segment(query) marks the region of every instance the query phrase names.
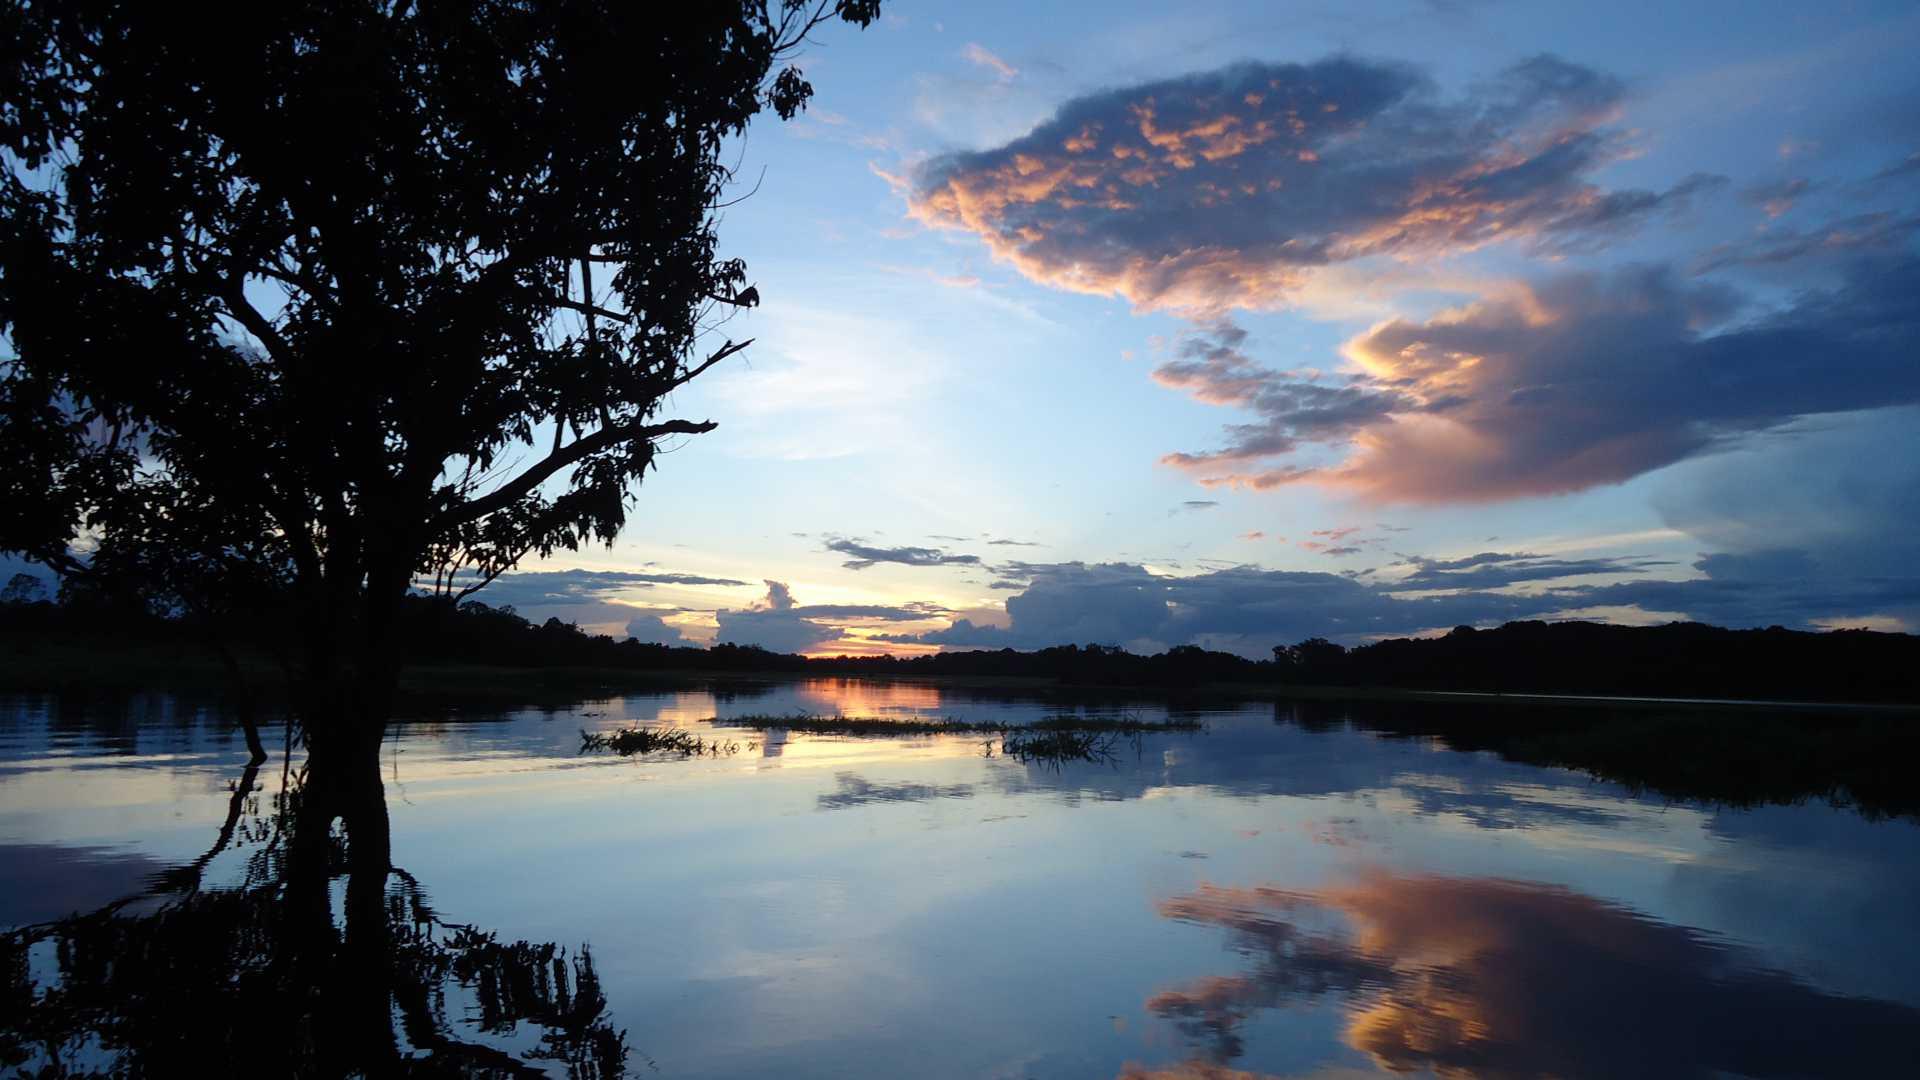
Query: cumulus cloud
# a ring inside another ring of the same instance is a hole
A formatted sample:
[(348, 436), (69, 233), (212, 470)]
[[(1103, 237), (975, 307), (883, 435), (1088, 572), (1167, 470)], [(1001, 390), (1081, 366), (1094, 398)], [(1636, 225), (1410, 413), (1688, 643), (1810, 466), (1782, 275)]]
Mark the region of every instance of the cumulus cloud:
[(766, 596), (761, 602), (744, 609), (715, 611), (718, 628), (716, 642), (726, 644), (751, 645), (782, 653), (801, 653), (837, 639), (842, 635), (838, 628), (815, 622), (798, 612), (789, 585), (768, 579)]
[(677, 627), (665, 622), (665, 616), (678, 613), (678, 609), (646, 609), (637, 613), (628, 621), (625, 630), (627, 636), (642, 643), (675, 646), (690, 646), (699, 644), (688, 637)]
[[(1920, 257), (1854, 261), (1834, 289), (1804, 294), (1789, 307), (1728, 326), (1743, 300), (1728, 289), (1683, 280), (1666, 268), (1638, 266), (1606, 273), (1562, 275), (1420, 321), (1390, 319), (1348, 343), (1346, 353), (1364, 372), (1347, 396), (1332, 400), (1299, 376), (1235, 361), (1236, 379), (1256, 386), (1240, 396), (1261, 417), (1257, 423), (1230, 426), (1225, 449), (1168, 455), (1164, 462), (1192, 471), (1205, 484), (1267, 489), (1308, 479), (1383, 501), (1422, 503), (1483, 501), (1569, 492), (1621, 481), (1724, 445), (1728, 437), (1775, 428), (1796, 418), (1920, 401)], [(1333, 465), (1256, 462), (1287, 454), (1311, 441), (1348, 453)]]
[(879, 623), (910, 623), (950, 615), (949, 610), (936, 604), (918, 602), (901, 605), (798, 605), (787, 583), (767, 579), (767, 593), (762, 600), (744, 609), (722, 609), (714, 613), (719, 628), (716, 642), (763, 647), (776, 652), (803, 653), (844, 638), (847, 625)]
[[(1322, 636), (1351, 644), (1461, 625), (1492, 625), (1518, 619), (1554, 618), (1595, 609), (1634, 609), (1733, 627), (1780, 625), (1817, 629), (1839, 616), (1920, 613), (1920, 575), (1807, 578), (1802, 556), (1790, 552), (1710, 553), (1687, 567), (1641, 556), (1564, 559), (1523, 552), (1487, 552), (1450, 559), (1413, 557), (1380, 569), (1345, 573), (1279, 571), (1242, 566), (1180, 576), (1155, 573), (1138, 564), (1015, 564), (997, 569), (1004, 579), (993, 586), (1013, 593), (1005, 601), (1008, 626), (991, 626), (960, 617), (938, 631), (878, 634), (879, 639), (964, 649), (1037, 648), (1080, 643), (1115, 644), (1143, 652), (1196, 643), (1260, 658), (1274, 646)], [(1352, 545), (1329, 548), (1313, 548), (1333, 556), (1354, 554)]]
[(1422, 72), (1405, 65), (1338, 56), (1306, 64), (1249, 63), (1075, 98), (1030, 132), (999, 147), (933, 158), (916, 169), (909, 186), (909, 210), (927, 225), (975, 232), (995, 254), (1034, 280), (1085, 293), (1123, 296), (1139, 308), (1203, 311), (1285, 305), (1319, 268), (1377, 256), (1406, 258), (1469, 250), (1512, 237), (1552, 251), (1588, 247), (1723, 182), (1717, 177), (1691, 176), (1665, 191), (1604, 191), (1589, 177), (1630, 150), (1622, 133), (1607, 126), (1618, 113), (1624, 87), (1610, 76), (1546, 55), (1520, 63), (1453, 100), (1443, 100)]
[(1320, 635), (1356, 640), (1379, 634), (1404, 634), (1437, 627), (1538, 616), (1565, 606), (1559, 599), (1479, 593), (1401, 599), (1388, 588), (1332, 573), (1276, 571), (1239, 567), (1186, 576), (1157, 575), (1136, 564), (1086, 564), (1077, 562), (1022, 568), (1029, 581), (1005, 602), (1009, 627), (982, 626), (961, 618), (943, 630), (886, 638), (960, 648), (1037, 648), (1069, 643), (1104, 643), (1153, 650), (1203, 640), (1258, 656), (1274, 645)]
[(831, 539), (826, 545), (826, 550), (850, 556), (842, 565), (847, 569), (862, 570), (880, 563), (890, 563), (909, 566), (979, 565), (981, 561), (978, 556), (967, 554), (951, 554), (940, 549), (908, 546), (896, 547), (882, 547), (866, 544), (856, 539)]

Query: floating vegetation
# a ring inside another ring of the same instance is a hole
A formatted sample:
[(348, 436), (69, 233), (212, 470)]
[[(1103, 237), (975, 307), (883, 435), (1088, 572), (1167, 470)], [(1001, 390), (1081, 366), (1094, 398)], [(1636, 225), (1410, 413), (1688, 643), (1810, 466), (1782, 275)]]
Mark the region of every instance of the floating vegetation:
[(1107, 761), (1115, 757), (1114, 746), (1120, 733), (1063, 729), (1038, 730), (1030, 728), (1022, 730), (1010, 730), (1001, 735), (1000, 750), (1002, 755), (1026, 763), (1035, 761), (1057, 765), (1067, 761)]
[(683, 729), (668, 727), (643, 728), (635, 727), (606, 732), (582, 732), (582, 751), (610, 750), (622, 756), (662, 753), (678, 754), (683, 757), (700, 756), (718, 756), (740, 752), (742, 748), (739, 743), (729, 740), (706, 740)]
[(712, 718), (716, 726), (795, 732), (807, 734), (895, 737), (932, 734), (978, 734), (1030, 736), (1043, 733), (1130, 735), (1164, 732), (1186, 732), (1201, 729), (1200, 721), (1187, 718), (1151, 720), (1136, 716), (1090, 717), (1066, 713), (1047, 716), (1028, 725), (991, 721), (965, 721), (951, 717), (939, 719), (794, 715), (754, 715)]

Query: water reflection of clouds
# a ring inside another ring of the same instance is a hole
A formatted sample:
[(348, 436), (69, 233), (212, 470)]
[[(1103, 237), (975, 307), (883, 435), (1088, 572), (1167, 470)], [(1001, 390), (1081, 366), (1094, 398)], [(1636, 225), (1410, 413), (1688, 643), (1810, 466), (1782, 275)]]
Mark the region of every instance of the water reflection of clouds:
[(1566, 888), (1502, 880), (1372, 873), (1347, 885), (1316, 890), (1203, 887), (1160, 904), (1164, 918), (1226, 930), (1253, 967), (1243, 974), (1203, 978), (1153, 995), (1148, 1010), (1173, 1022), (1206, 1053), (1205, 1064), (1221, 1066), (1243, 1055), (1242, 1030), (1255, 1013), (1312, 998), (1339, 997), (1349, 1008), (1344, 1040), (1385, 1069), (1476, 1076), (1706, 1076), (1725, 1071), (1755, 1076), (1892, 1074), (1908, 1057), (1920, 1010), (1889, 1002), (1832, 995), (1754, 961), (1745, 952), (1692, 929), (1667, 924)]

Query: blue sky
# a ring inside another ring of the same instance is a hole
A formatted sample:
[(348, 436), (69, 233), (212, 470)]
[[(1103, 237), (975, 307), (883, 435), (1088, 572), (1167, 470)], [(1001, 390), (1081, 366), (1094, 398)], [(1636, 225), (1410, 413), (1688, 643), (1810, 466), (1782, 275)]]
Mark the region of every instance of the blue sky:
[(721, 423), (663, 457), (619, 543), (525, 568), (477, 597), (657, 641), (735, 640), (819, 652), (1045, 645), (1073, 639), (1155, 648), (1191, 641), (1253, 654), (1315, 633), (1353, 641), (1531, 616), (1904, 629), (1920, 624), (1919, 512), (1920, 230), (1920, 13), (1909, 4), (1243, 4), (930, 4), (908, 0), (863, 34), (833, 27), (799, 61), (819, 93), (801, 120), (762, 119), (738, 148), (744, 201), (724, 211), (723, 243), (746, 262), (765, 302), (719, 332), (756, 345), (679, 394), (670, 414)]

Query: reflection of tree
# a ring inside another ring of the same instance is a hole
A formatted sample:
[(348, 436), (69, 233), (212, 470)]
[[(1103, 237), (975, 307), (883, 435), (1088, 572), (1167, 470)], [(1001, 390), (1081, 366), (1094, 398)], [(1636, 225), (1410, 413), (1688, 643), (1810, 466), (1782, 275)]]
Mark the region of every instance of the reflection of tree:
[[(157, 878), (150, 889), (90, 914), (14, 931), (0, 941), (0, 1065), (44, 1069), (49, 1074), (220, 1075), (244, 1072), (275, 1076), (414, 1073), (490, 1076), (546, 1075), (545, 1062), (578, 1077), (621, 1076), (628, 1053), (624, 1032), (613, 1029), (591, 956), (584, 946), (574, 955), (552, 944), (502, 943), (490, 932), (440, 919), (417, 880), (399, 868), (370, 870), (346, 856), (354, 836), (335, 834), (324, 848), (285, 844), (279, 824), (298, 812), (299, 787), (278, 799), (270, 821), (260, 818), (253, 790), (255, 766), (238, 786), (216, 843), (206, 856)], [(239, 885), (202, 890), (201, 877), (214, 856), (237, 842), (250, 848)], [(499, 1042), (525, 1043), (530, 1034), (538, 1044), (515, 1053)], [(464, 1026), (482, 1037), (457, 1038)]]
[(1891, 1075), (1907, 1060), (1920, 1012), (1906, 1005), (1830, 995), (1693, 930), (1660, 922), (1566, 889), (1499, 880), (1383, 876), (1311, 893), (1206, 886), (1160, 905), (1166, 918), (1228, 929), (1237, 948), (1254, 962), (1246, 974), (1207, 978), (1154, 995), (1147, 1006), (1205, 1047), (1207, 1060), (1168, 1075), (1239, 1076), (1223, 1066), (1244, 1053), (1240, 1028), (1256, 1011), (1334, 995), (1350, 1003), (1346, 1041), (1396, 1073), (1424, 1069), (1446, 1076), (1708, 1076)]
[(972, 797), (976, 788), (971, 784), (938, 785), (909, 782), (873, 782), (854, 772), (843, 771), (836, 773), (836, 792), (816, 796), (816, 807), (821, 810), (835, 810), (878, 803), (921, 802), (943, 799), (962, 799)]

